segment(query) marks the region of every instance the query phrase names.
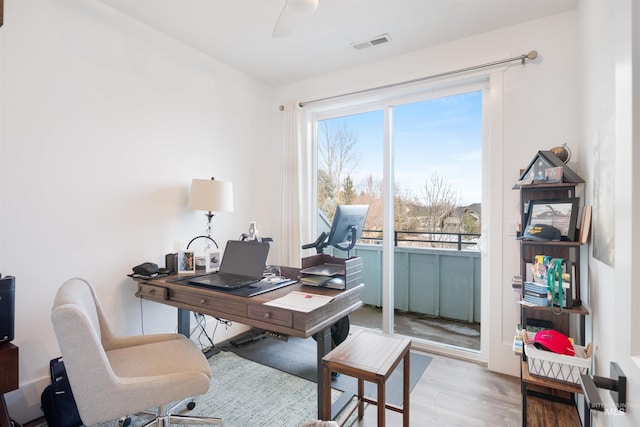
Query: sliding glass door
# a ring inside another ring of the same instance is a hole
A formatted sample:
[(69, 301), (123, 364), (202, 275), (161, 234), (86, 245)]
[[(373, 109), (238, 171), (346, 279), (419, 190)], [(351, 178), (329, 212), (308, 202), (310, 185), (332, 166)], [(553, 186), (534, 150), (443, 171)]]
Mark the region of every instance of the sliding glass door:
[[(482, 216), (481, 205), (483, 110), (483, 88), (469, 86), (390, 99), (374, 108), (360, 109), (355, 105), (347, 112), (335, 110), (315, 117), (317, 153), (318, 231), (328, 231), (336, 206), (340, 204), (368, 204), (369, 210), (362, 238), (350, 253), (334, 251), (335, 256), (359, 256), (363, 258), (365, 288), (362, 294), (364, 307), (351, 315), (351, 324), (409, 336), (417, 340), (471, 350), (480, 350), (480, 255), (477, 244)], [(393, 216), (385, 224), (385, 213)], [(392, 266), (392, 271), (385, 271), (383, 265)], [(391, 244), (383, 244), (385, 235)]]

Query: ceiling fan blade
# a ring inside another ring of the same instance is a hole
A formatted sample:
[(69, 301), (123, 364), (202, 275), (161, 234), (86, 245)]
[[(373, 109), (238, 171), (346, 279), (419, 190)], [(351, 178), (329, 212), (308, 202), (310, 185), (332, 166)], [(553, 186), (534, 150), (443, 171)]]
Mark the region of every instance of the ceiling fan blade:
[(294, 15), (287, 6), (288, 2), (281, 11), (273, 31), (272, 37), (277, 38), (285, 37), (291, 34), (295, 25), (296, 21), (295, 13)]
[(285, 37), (291, 34), (298, 20), (300, 15), (312, 13), (317, 9), (320, 0), (285, 0), (285, 3), (277, 21), (272, 36), (275, 38)]

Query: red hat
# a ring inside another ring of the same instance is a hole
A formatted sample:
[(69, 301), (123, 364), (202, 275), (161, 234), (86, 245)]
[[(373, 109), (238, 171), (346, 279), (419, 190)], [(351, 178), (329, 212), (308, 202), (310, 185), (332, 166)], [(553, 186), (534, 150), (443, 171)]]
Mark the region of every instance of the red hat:
[(533, 340), (532, 341), (537, 348), (541, 348), (559, 354), (573, 356), (575, 355), (575, 353), (573, 345), (567, 336), (555, 330), (548, 329), (537, 332)]

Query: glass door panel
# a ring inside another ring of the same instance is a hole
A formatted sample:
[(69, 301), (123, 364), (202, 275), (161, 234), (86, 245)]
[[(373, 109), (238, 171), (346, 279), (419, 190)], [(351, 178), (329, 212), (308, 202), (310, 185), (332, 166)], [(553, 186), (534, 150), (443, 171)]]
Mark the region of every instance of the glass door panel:
[(383, 110), (377, 110), (358, 114), (346, 115), (317, 121), (317, 164), (318, 187), (318, 233), (329, 231), (336, 207), (340, 204), (365, 204), (369, 206), (366, 222), (361, 239), (353, 250), (348, 253), (331, 247), (326, 247), (325, 252), (339, 257), (358, 256), (362, 257), (364, 266), (363, 281), (366, 285), (361, 294), (365, 306), (350, 316), (352, 324), (380, 330), (382, 326), (381, 306), (382, 302), (382, 253), (383, 205), (382, 183), (383, 165)]
[(477, 248), (481, 217), (482, 91), (474, 91), (394, 106), (393, 132), (395, 169), (395, 216), (394, 220), (396, 240), (395, 257), (395, 289), (394, 332), (438, 343), (475, 350), (480, 350), (480, 253)]

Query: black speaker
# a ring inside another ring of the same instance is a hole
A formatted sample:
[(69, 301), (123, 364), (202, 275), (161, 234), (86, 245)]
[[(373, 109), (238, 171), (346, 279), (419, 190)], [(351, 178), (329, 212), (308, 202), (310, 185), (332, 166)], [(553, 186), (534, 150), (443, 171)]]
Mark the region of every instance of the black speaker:
[(0, 343), (12, 341), (14, 337), (15, 307), (15, 278), (12, 276), (7, 276), (0, 279)]
[(178, 254), (176, 253), (170, 253), (165, 255), (165, 267), (169, 274), (177, 273), (178, 271)]

